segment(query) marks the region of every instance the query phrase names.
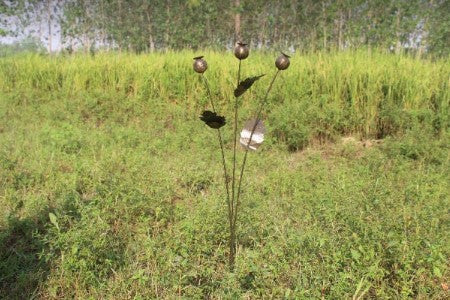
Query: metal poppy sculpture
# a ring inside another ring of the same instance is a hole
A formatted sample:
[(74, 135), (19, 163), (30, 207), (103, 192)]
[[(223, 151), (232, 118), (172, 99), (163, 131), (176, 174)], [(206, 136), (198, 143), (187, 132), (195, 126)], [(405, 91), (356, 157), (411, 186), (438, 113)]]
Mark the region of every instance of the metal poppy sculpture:
[(199, 118), (210, 128), (217, 130), (219, 144), (221, 151), (225, 186), (227, 198), (227, 203), (229, 227), (229, 265), (231, 270), (233, 270), (235, 261), (236, 251), (236, 224), (240, 202), (241, 186), (248, 154), (249, 150), (256, 150), (260, 147), (264, 140), (265, 128), (261, 118), (262, 110), (266, 103), (270, 92), (277, 77), (280, 71), (285, 70), (289, 67), (290, 63), (289, 56), (283, 53), (275, 60), (276, 71), (263, 98), (260, 102), (255, 113), (255, 117), (245, 123), (244, 127), (240, 133), (239, 142), (245, 151), (243, 160), (240, 171), (239, 181), (237, 181), (236, 170), (236, 160), (238, 125), (238, 111), (239, 105), (238, 98), (251, 88), (255, 82), (266, 74), (252, 76), (241, 81), (241, 64), (249, 55), (249, 48), (247, 44), (238, 41), (234, 49), (234, 55), (239, 61), (236, 87), (234, 90), (234, 119), (233, 126), (234, 130), (233, 153), (231, 181), (230, 183), (225, 157), (224, 143), (222, 137), (221, 128), (227, 124), (225, 117), (218, 114), (214, 102), (207, 79), (204, 74), (208, 67), (207, 63), (203, 56), (195, 57), (193, 65), (194, 71), (200, 74), (207, 92), (212, 110), (204, 110)]

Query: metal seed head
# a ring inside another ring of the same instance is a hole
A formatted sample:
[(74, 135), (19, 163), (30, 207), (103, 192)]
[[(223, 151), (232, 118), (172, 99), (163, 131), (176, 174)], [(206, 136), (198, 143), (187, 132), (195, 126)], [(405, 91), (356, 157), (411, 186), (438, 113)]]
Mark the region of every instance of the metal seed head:
[(290, 62), (289, 58), (291, 57), (283, 53), (281, 53), (281, 55), (277, 58), (275, 63), (276, 67), (280, 70), (285, 70), (289, 67), (290, 63)]
[(206, 61), (202, 58), (205, 56), (197, 56), (199, 57), (195, 57), (194, 60), (193, 67), (195, 72), (200, 73), (204, 73), (207, 69), (208, 66)]
[(234, 53), (235, 57), (239, 59), (239, 60), (243, 60), (247, 58), (249, 55), (249, 49), (247, 44), (240, 42), (238, 42), (235, 47), (234, 49)]

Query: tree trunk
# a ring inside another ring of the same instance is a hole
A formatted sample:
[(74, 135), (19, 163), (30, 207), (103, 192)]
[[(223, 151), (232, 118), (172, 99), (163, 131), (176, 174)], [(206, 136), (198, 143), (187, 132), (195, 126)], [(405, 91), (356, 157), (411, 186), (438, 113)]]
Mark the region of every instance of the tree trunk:
[(311, 41), (310, 45), (310, 49), (309, 50), (313, 53), (315, 53), (316, 49), (317, 40), (316, 42), (316, 40), (317, 34), (315, 29), (313, 29), (311, 33), (310, 41)]
[(170, 21), (171, 17), (170, 12), (170, 5), (171, 5), (170, 1), (167, 1), (166, 4), (166, 24), (164, 39), (164, 46), (166, 49), (166, 51), (169, 47), (170, 29)]
[(107, 47), (107, 40), (106, 35), (107, 37), (105, 26), (106, 28), (106, 18), (104, 9), (104, 5), (103, 1), (100, 1), (101, 17), (101, 22), (100, 20), (101, 26), (101, 38), (100, 36), (101, 43), (101, 47), (106, 48), (109, 50), (109, 47)]
[[(122, 2), (123, 1), (119, 0), (118, 3), (119, 22), (119, 28), (123, 29), (122, 22), (123, 18), (122, 13)], [(118, 48), (119, 52), (122, 52), (123, 40), (123, 33), (121, 30), (118, 34)]]
[(347, 29), (347, 35), (346, 40), (347, 44), (351, 49), (354, 45), (353, 44), (354, 42), (352, 38), (353, 31), (352, 33), (351, 31), (348, 35), (348, 31), (352, 29), (351, 26), (351, 24), (349, 24), (352, 20), (352, 11), (350, 7), (347, 12), (347, 25), (346, 23)]
[(342, 50), (343, 48), (343, 15), (342, 11), (340, 11), (340, 15), (338, 29), (338, 50)]
[(48, 52), (51, 53), (52, 51), (52, 29), (51, 24), (52, 26), (51, 17), (51, 0), (47, 0), (46, 4), (47, 12), (47, 16), (48, 34)]
[(151, 16), (149, 11), (150, 9), (149, 5), (147, 8), (146, 15), (148, 24), (149, 38), (148, 42), (149, 44), (149, 49), (151, 53), (153, 53), (155, 49), (155, 46), (152, 31), (153, 33), (153, 30), (151, 20)]
[(42, 21), (39, 17), (38, 28), (38, 38), (41, 43), (42, 41)]
[(327, 36), (326, 19), (326, 14), (325, 5), (323, 2), (322, 6), (322, 10), (323, 26), (322, 31), (323, 29), (323, 49), (326, 50), (327, 46)]
[(364, 42), (365, 42), (367, 46), (368, 52), (370, 55), (371, 49), (371, 32), (370, 32), (372, 27), (371, 24), (373, 15), (372, 13), (372, 9), (369, 9), (368, 15), (368, 19), (366, 33), (364, 33), (365, 37)]
[(236, 10), (234, 22), (234, 28), (235, 42), (240, 41), (241, 39), (241, 23), (240, 4), (240, 0), (235, 0), (235, 8)]
[(429, 5), (426, 9), (428, 11), (425, 18), (422, 33), (422, 38), (421, 38), (419, 47), (418, 52), (418, 57), (420, 58), (426, 50), (426, 48), (429, 32), (429, 12), (433, 10), (434, 1), (432, 0), (430, 0)]
[(396, 14), (396, 38), (395, 53), (398, 54), (400, 53), (401, 49), (401, 38), (400, 25), (401, 13), (399, 9)]

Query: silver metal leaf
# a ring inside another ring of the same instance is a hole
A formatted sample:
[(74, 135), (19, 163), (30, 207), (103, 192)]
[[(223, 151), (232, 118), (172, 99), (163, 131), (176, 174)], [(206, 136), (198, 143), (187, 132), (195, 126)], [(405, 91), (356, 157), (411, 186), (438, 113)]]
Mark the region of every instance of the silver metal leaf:
[[(250, 150), (256, 150), (262, 144), (264, 140), (265, 128), (263, 122), (260, 120), (253, 119), (246, 122), (240, 134), (240, 143), (244, 148), (248, 148)], [(251, 134), (253, 130), (253, 135)], [(250, 139), (251, 136), (251, 141)]]

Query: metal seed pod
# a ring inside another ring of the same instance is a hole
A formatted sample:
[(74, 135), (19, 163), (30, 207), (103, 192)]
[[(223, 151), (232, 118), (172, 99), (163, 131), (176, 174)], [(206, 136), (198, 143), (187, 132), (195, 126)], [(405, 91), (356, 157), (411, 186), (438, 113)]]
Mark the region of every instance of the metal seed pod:
[(204, 73), (207, 69), (208, 66), (206, 61), (202, 58), (205, 56), (197, 56), (199, 57), (195, 57), (194, 60), (193, 67), (195, 72), (200, 73)]
[(280, 70), (285, 70), (289, 67), (290, 63), (290, 62), (289, 58), (291, 57), (283, 53), (281, 53), (281, 54), (276, 60), (275, 64), (279, 71)]
[(247, 58), (249, 55), (249, 49), (247, 44), (240, 42), (238, 42), (235, 47), (234, 49), (234, 53), (235, 57), (239, 59), (239, 60), (243, 60)]

